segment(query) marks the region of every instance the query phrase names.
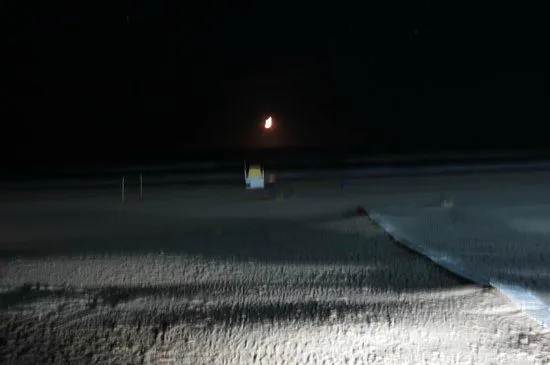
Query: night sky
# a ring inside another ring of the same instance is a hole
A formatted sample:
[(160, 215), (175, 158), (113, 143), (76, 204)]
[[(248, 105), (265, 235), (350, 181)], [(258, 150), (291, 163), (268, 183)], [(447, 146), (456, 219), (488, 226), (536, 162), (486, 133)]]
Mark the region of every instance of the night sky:
[[(4, 64), (2, 72), (2, 156), (3, 162), (124, 159), (134, 156), (185, 156), (190, 151), (214, 149), (362, 146), (371, 151), (396, 151), (528, 147), (550, 145), (545, 128), (549, 120), (548, 64), (548, 23), (541, 9), (472, 6), (436, 1), (333, 2), (292, 5), (279, 2), (136, 1), (112, 3), (72, 1), (35, 4), (15, 1), (4, 14), (2, 42)], [(273, 115), (277, 128), (268, 134), (261, 130), (261, 123), (267, 115)]]

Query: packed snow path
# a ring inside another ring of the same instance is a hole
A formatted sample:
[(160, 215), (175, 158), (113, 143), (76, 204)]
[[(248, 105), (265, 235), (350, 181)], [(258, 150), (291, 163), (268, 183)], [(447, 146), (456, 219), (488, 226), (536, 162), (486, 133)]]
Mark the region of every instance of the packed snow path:
[(396, 194), (380, 194), (369, 202), (372, 217), (394, 236), (454, 271), (481, 283), (487, 283), (498, 288), (526, 312), (540, 323), (550, 328), (550, 174), (546, 172), (523, 172), (515, 173), (461, 175), (452, 177), (444, 176), (385, 180), (385, 189), (392, 189)]

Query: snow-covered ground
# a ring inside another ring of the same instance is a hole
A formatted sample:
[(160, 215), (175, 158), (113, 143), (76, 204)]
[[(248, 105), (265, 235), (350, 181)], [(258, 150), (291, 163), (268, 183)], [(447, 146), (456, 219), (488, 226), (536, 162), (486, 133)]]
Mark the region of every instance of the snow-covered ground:
[[(401, 180), (402, 185), (408, 182), (409, 188), (398, 196), (382, 195), (375, 201), (371, 201), (370, 207), (373, 217), (383, 226), (405, 241), (456, 271), (481, 282), (488, 283), (499, 288), (527, 312), (541, 323), (550, 326), (550, 184), (550, 174), (546, 172), (458, 176), (452, 181), (448, 177), (416, 178)], [(395, 191), (404, 191), (393, 184)]]
[[(385, 198), (395, 206), (401, 202), (397, 194), (412, 194), (415, 184), (401, 185), (395, 180), (374, 179), (350, 182), (346, 191), (340, 191), (338, 183), (297, 185), (274, 192), (246, 194), (239, 188), (199, 188), (191, 190), (148, 190), (143, 202), (130, 193), (124, 205), (113, 195), (72, 194), (69, 199), (51, 194), (3, 200), (0, 204), (0, 362), (10, 364), (339, 364), (550, 364), (550, 333), (494, 289), (477, 286), (459, 278), (418, 255), (399, 246), (366, 217), (353, 214), (358, 204), (383, 206)], [(413, 198), (429, 202), (431, 192), (420, 185)]]

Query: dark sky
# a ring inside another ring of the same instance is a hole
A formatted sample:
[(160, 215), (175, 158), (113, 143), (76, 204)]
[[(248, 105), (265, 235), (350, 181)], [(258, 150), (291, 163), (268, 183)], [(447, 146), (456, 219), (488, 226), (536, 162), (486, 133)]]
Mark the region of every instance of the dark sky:
[[(322, 145), (373, 146), (372, 149), (453, 149), (521, 147), (548, 143), (544, 132), (548, 117), (548, 26), (542, 9), (495, 6), (468, 6), (439, 1), (384, 1), (350, 4), (343, 2), (312, 3), (308, 6), (280, 2), (134, 1), (106, 5), (102, 2), (74, 1), (43, 3), (12, 2), (3, 19), (2, 53), (7, 61), (2, 70), (2, 160), (32, 159), (119, 158), (136, 155), (185, 154), (187, 150), (217, 148), (254, 148)], [(267, 115), (274, 115), (278, 128), (268, 135), (262, 134), (260, 124)]]

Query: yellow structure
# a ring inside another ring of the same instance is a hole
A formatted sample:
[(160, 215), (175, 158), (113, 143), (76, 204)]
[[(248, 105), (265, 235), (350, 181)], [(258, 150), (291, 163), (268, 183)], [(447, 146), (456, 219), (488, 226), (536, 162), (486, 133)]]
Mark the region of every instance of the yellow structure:
[(252, 165), (249, 167), (248, 174), (248, 178), (251, 179), (261, 179), (263, 176), (263, 172), (261, 166), (257, 165)]
[(265, 185), (264, 171), (262, 165), (251, 165), (247, 167), (246, 161), (245, 163), (245, 169), (244, 173), (246, 188), (249, 189), (263, 189)]

